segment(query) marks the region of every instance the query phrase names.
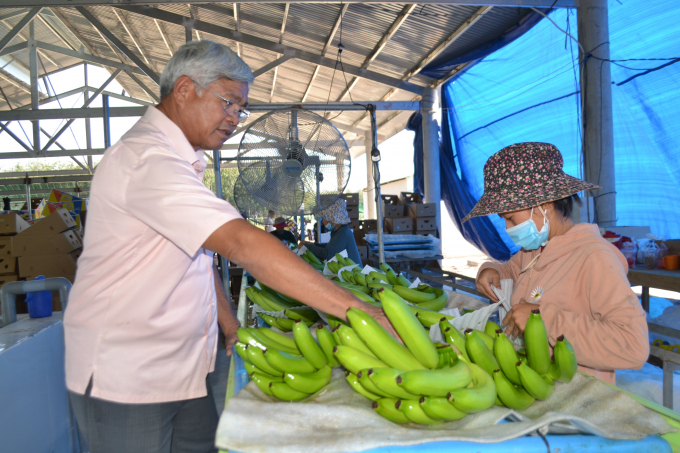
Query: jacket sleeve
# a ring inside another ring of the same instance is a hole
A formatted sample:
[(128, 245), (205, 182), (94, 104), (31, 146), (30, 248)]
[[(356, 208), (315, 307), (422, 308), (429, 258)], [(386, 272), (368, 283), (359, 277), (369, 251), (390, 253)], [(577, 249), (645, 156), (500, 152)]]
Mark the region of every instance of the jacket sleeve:
[(591, 368), (603, 370), (630, 369), (640, 369), (649, 357), (649, 342), (646, 316), (637, 297), (632, 291), (623, 267), (613, 251), (602, 249), (596, 249), (587, 256), (575, 285), (584, 289), (575, 292), (581, 297), (587, 297), (590, 315), (575, 313), (557, 304), (541, 303), (541, 314), (549, 335), (551, 345), (556, 344), (556, 338), (563, 334), (570, 341), (575, 351), (578, 363)]
[(507, 262), (493, 261), (485, 263), (480, 267), (477, 273), (477, 278), (484, 269), (492, 268), (498, 271), (501, 279), (512, 279), (514, 283), (519, 276), (522, 266), (522, 256), (525, 252), (521, 251), (517, 253)]
[(336, 254), (347, 248), (347, 242), (352, 233), (349, 229), (343, 229), (342, 231), (338, 231), (331, 239), (328, 243), (323, 246), (314, 244), (306, 244), (307, 249), (311, 251), (316, 257), (323, 261), (332, 258)]

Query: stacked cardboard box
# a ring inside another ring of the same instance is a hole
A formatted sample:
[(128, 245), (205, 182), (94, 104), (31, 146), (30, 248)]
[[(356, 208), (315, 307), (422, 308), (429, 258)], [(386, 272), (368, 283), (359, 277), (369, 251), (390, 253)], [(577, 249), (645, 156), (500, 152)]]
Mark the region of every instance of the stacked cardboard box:
[(9, 282), (18, 280), (17, 264), (17, 260), (12, 254), (12, 237), (30, 228), (30, 224), (15, 213), (8, 213), (6, 214), (0, 214), (0, 288), (5, 284)]
[[(33, 226), (11, 237), (11, 256), (17, 263), (18, 277), (30, 281), (41, 274), (46, 278), (64, 277), (73, 282), (75, 278), (77, 258), (82, 247), (82, 238), (79, 232), (74, 230), (76, 223), (70, 212), (60, 207), (46, 217), (36, 220)], [(61, 303), (54, 297), (54, 311), (61, 311)]]
[(431, 234), (436, 235), (437, 226), (436, 219), (438, 206), (434, 203), (423, 203), (422, 197), (418, 193), (402, 192), (399, 199), (407, 211), (407, 214), (413, 219), (414, 227), (413, 232), (416, 234)]
[(384, 226), (385, 231), (392, 234), (409, 233), (413, 231), (413, 220), (407, 216), (404, 206), (399, 203), (399, 197), (395, 195), (382, 195), (383, 208)]

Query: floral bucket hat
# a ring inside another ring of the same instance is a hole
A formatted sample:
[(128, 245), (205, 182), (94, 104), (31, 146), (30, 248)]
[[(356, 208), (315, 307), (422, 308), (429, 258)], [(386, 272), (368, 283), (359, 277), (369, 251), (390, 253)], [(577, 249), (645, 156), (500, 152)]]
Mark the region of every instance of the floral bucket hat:
[(347, 212), (346, 206), (346, 201), (343, 199), (337, 199), (332, 205), (318, 213), (317, 216), (334, 224), (347, 224), (351, 222)]
[(547, 143), (527, 142), (512, 145), (504, 148), (490, 157), (484, 167), (484, 194), (472, 210), (462, 221), (466, 221), (473, 217), (525, 209), (537, 206), (541, 204), (565, 198), (584, 190), (600, 189), (601, 187), (563, 173), (563, 157), (556, 146)]

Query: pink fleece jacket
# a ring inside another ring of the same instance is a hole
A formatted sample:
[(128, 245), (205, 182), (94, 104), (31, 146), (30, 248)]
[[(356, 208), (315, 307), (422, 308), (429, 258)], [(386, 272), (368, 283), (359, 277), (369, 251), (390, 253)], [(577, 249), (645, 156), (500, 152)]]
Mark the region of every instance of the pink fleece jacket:
[(554, 347), (557, 338), (562, 334), (572, 343), (581, 370), (602, 380), (615, 384), (615, 369), (640, 369), (649, 357), (649, 343), (646, 316), (637, 297), (633, 292), (627, 279), (628, 264), (621, 252), (601, 237), (597, 226), (590, 224), (577, 224), (563, 235), (553, 238), (544, 249), (532, 270), (520, 273), (539, 252), (522, 250), (505, 263), (496, 262), (483, 264), (478, 273), (489, 267), (499, 270), (501, 279), (513, 279), (514, 289), (511, 300), (513, 307), (523, 299), (530, 303), (532, 291), (538, 287), (543, 287), (543, 295), (536, 304), (540, 306), (541, 315), (548, 333), (550, 345)]

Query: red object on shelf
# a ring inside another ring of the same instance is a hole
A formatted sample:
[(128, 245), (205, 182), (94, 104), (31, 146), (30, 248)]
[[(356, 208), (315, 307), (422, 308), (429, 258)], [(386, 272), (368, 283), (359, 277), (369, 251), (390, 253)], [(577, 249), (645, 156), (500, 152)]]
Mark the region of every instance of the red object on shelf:
[(620, 250), (622, 246), (623, 241), (623, 237), (620, 235), (613, 232), (607, 230), (603, 235), (604, 238), (611, 243)]

